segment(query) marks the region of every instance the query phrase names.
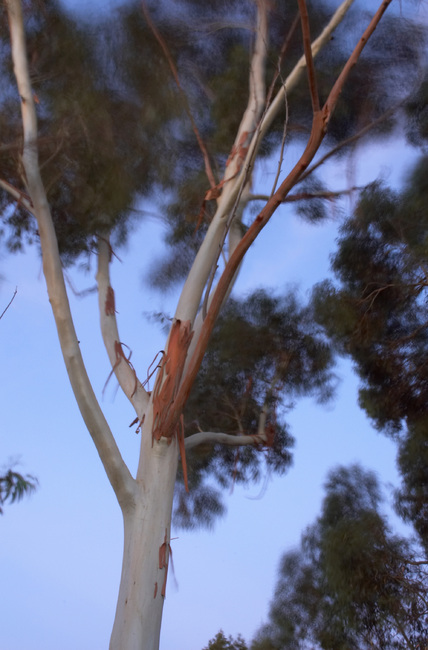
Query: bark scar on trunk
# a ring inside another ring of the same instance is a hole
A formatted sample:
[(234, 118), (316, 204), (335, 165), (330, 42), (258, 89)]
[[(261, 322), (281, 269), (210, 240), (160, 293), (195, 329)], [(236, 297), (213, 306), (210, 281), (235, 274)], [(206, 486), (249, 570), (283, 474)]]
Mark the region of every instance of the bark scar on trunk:
[(176, 422), (170, 431), (165, 430), (164, 425), (169, 415), (172, 406), (178, 391), (187, 354), (188, 349), (193, 336), (192, 326), (190, 321), (182, 321), (179, 319), (175, 319), (172, 324), (167, 352), (163, 357), (160, 364), (160, 368), (153, 391), (153, 425), (152, 434), (154, 439), (159, 440), (162, 436), (170, 439), (174, 435), (176, 427)]

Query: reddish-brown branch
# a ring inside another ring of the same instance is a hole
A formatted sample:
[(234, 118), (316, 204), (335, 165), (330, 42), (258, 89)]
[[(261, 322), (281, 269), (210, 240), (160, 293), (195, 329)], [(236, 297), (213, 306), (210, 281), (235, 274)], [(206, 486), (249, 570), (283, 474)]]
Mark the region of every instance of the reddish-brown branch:
[(362, 51), (375, 30), (387, 8), (391, 4), (392, 0), (384, 0), (370, 22), (369, 25), (360, 39), (350, 58), (348, 60), (333, 87), (326, 102), (325, 107), (329, 119), (337, 103), (340, 94), (343, 88), (345, 82), (354, 66), (355, 66)]
[(290, 190), (294, 186), (308, 166), (318, 150), (325, 135), (327, 127), (336, 106), (339, 96), (352, 68), (356, 64), (363, 49), (392, 0), (384, 0), (357, 44), (332, 89), (322, 110), (315, 112), (310, 137), (306, 147), (300, 159), (256, 218), (233, 252), (220, 278), (205, 319), (203, 323), (199, 337), (188, 366), (187, 371), (173, 404), (164, 423), (164, 435), (172, 435), (182, 411), (184, 405), (189, 395), (204, 355), (217, 317), (234, 276), (245, 254), (258, 235), (268, 222), (278, 207), (284, 200)]
[(403, 104), (403, 99), (390, 109), (374, 120), (362, 128), (354, 135), (340, 142), (323, 156), (314, 164), (300, 177), (299, 182), (300, 183), (328, 160), (342, 149), (356, 142), (364, 136), (364, 135), (394, 114), (399, 107)]
[(149, 12), (147, 8), (145, 0), (142, 0), (142, 10), (149, 26), (152, 32), (162, 49), (169, 65), (178, 89), (184, 100), (185, 109), (188, 116), (204, 159), (205, 171), (211, 187), (213, 188), (216, 186), (216, 182), (209, 159), (209, 155), (198, 129), (192, 114), (187, 97), (180, 83), (178, 72), (168, 47), (164, 39), (156, 27), (152, 20)]
[(319, 97), (317, 87), (315, 70), (312, 52), (312, 46), (309, 23), (309, 17), (305, 0), (298, 0), (299, 9), (301, 20), (303, 42), (308, 78), (310, 92), (312, 104), (312, 108), (314, 113), (318, 112), (320, 109)]

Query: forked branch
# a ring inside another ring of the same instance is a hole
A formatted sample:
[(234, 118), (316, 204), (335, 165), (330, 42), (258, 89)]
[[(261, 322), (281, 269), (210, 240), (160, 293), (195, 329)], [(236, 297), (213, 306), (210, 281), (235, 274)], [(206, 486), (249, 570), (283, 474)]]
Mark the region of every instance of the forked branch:
[(361, 53), (384, 13), (392, 0), (384, 0), (357, 44), (332, 89), (322, 110), (314, 112), (311, 134), (302, 156), (286, 178), (256, 218), (237, 246), (229, 260), (221, 276), (215, 291), (191, 359), (188, 365), (186, 373), (167, 422), (165, 424), (167, 429), (175, 426), (189, 395), (207, 347), (217, 317), (234, 276), (245, 254), (251, 245), (308, 166), (318, 150), (326, 133), (328, 125), (338, 100), (339, 95), (352, 68), (356, 64)]
[[(267, 0), (258, 0), (257, 5), (257, 17), (256, 36), (251, 59), (249, 78), (249, 95), (248, 102), (226, 165), (225, 173), (217, 189), (222, 189), (218, 202), (217, 210), (188, 275), (180, 296), (175, 315), (177, 319), (194, 322), (207, 281), (220, 255), (225, 236), (233, 218), (238, 194), (244, 191), (246, 182), (251, 177), (249, 160), (247, 155), (248, 145), (256, 130), (265, 105), (265, 74), (268, 37)], [(240, 171), (246, 161), (242, 176)], [(239, 185), (235, 185), (239, 176)]]
[[(225, 223), (234, 207), (239, 191), (255, 157), (259, 146), (269, 129), (273, 121), (284, 105), (285, 91), (289, 92), (299, 81), (306, 68), (306, 59), (302, 56), (277, 93), (274, 99), (264, 113), (260, 100), (255, 100), (254, 95), (250, 92), (248, 105), (241, 122), (224, 176), (221, 182), (222, 192), (218, 201), (217, 211), (213, 218), (184, 285), (175, 314), (176, 318), (185, 320), (189, 319), (193, 322), (197, 312), (205, 286), (218, 253), (224, 231)], [(251, 63), (250, 80), (265, 69), (267, 37), (267, 1), (258, 3), (258, 28), (255, 46)], [(333, 32), (343, 19), (355, 0), (344, 0), (338, 8), (320, 35), (313, 43), (311, 48), (313, 58), (330, 40)], [(196, 337), (193, 338), (192, 349), (196, 343)], [(262, 113), (254, 113), (255, 107)]]

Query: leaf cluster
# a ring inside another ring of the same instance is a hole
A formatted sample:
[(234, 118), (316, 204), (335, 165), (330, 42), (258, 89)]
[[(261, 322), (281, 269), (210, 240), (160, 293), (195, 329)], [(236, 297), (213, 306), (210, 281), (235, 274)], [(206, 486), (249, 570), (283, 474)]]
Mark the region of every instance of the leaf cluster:
[(25, 495), (31, 494), (36, 488), (38, 484), (37, 478), (30, 474), (24, 475), (13, 470), (9, 469), (6, 473), (0, 476), (0, 514), (3, 514), (3, 507), (6, 502), (14, 503), (23, 499)]

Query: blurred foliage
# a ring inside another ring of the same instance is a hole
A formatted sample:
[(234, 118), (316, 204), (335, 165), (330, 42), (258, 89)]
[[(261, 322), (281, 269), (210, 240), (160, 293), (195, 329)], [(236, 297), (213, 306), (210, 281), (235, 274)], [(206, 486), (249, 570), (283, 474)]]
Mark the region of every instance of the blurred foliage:
[(0, 475), (0, 514), (3, 514), (3, 506), (8, 502), (11, 504), (20, 501), (27, 495), (31, 494), (36, 488), (38, 484), (38, 480), (33, 475), (27, 474), (25, 476), (9, 468), (4, 474)]
[(343, 225), (338, 242), (338, 248), (332, 259), (332, 266), (339, 284), (327, 281), (316, 287), (312, 298), (317, 321), (323, 325), (337, 351), (350, 356), (361, 379), (359, 402), (378, 428), (394, 436), (398, 442), (398, 465), (403, 481), (396, 495), (396, 509), (403, 519), (413, 524), (424, 547), (428, 550), (428, 421), (427, 414), (428, 392), (428, 186), (427, 182), (428, 158), (423, 155), (408, 175), (404, 188), (398, 193), (378, 183), (371, 185), (360, 196), (355, 212)]
[(392, 533), (385, 517), (380, 510), (381, 496), (376, 475), (354, 464), (348, 468), (340, 467), (330, 472), (325, 488), (326, 492), (320, 517), (302, 536), (300, 548), (286, 553), (281, 561), (279, 577), (269, 615), (269, 621), (259, 632), (250, 650), (368, 650), (419, 649), (427, 646), (428, 607), (426, 599), (428, 577), (423, 565), (416, 558), (417, 549), (408, 541)]
[(413, 524), (428, 557), (428, 415), (409, 425), (408, 430), (399, 443), (398, 466), (402, 479), (402, 485), (396, 493), (395, 507), (399, 515), (406, 521)]
[(322, 323), (340, 353), (350, 355), (362, 380), (360, 403), (379, 428), (395, 433), (400, 429), (403, 421), (414, 422), (425, 415), (428, 401), (428, 374), (427, 370), (428, 328), (427, 293), (428, 281), (426, 262), (428, 255), (428, 213), (426, 209), (428, 198), (428, 185), (426, 181), (428, 158), (423, 157), (409, 176), (405, 187), (401, 193), (396, 193), (376, 182), (362, 193), (354, 214), (342, 227), (337, 250), (332, 260), (332, 267), (340, 283), (339, 288), (329, 281), (315, 287), (314, 302), (318, 322)]
[[(151, 3), (151, 16), (175, 63), (183, 92), (178, 91), (165, 55), (144, 18), (140, 3), (124, 3), (110, 13), (96, 14), (93, 20), (84, 19), (53, 0), (24, 3), (31, 78), (38, 107), (40, 162), (64, 262), (70, 263), (82, 252), (91, 251), (96, 233), (113, 229), (118, 244), (124, 241), (143, 212), (138, 210), (144, 200), (158, 203), (168, 227), (166, 241), (173, 251), (164, 266), (153, 268), (153, 284), (163, 287), (184, 274), (199, 239), (191, 239), (208, 185), (203, 173), (204, 162), (186, 111), (190, 110), (209, 151), (212, 167), (221, 175), (247, 101), (249, 56), (253, 39), (254, 3), (247, 0), (206, 3), (199, 0)], [(358, 130), (405, 96), (416, 82), (419, 57), (423, 41), (421, 28), (398, 17), (385, 17), (343, 93), (339, 110), (331, 125), (329, 137), (332, 143)], [(5, 9), (0, 7), (0, 66), (2, 90), (0, 104), (0, 178), (24, 190), (20, 161), (21, 131), (19, 104), (11, 68)], [(297, 2), (276, 1), (271, 7), (268, 83), (274, 76), (285, 37), (290, 36), (281, 64), (281, 75), (284, 79), (302, 54), (300, 26), (288, 34), (297, 10)], [(368, 17), (355, 9), (317, 59), (320, 93), (325, 97)], [(1, 189), (0, 204), (3, 226), (0, 234), (11, 250), (17, 250), (26, 242), (37, 242), (37, 228), (21, 204), (15, 202)], [(307, 135), (312, 119), (305, 75), (288, 99), (290, 107), (289, 142)], [(319, 33), (332, 12), (328, 3), (308, 2), (313, 36)], [(261, 155), (267, 157), (282, 138), (283, 119), (280, 115), (262, 148)], [(383, 129), (390, 132), (396, 116), (383, 123)]]
[[(292, 291), (281, 298), (260, 290), (245, 299), (230, 299), (219, 318), (199, 373), (184, 411), (186, 436), (202, 431), (222, 432), (233, 435), (257, 434), (261, 410), (266, 406), (267, 416), (263, 429), (271, 434), (272, 441), (261, 454), (258, 446), (246, 446), (239, 449), (222, 445), (201, 445), (187, 453), (190, 494), (186, 494), (182, 485), (177, 485), (175, 520), (178, 525), (190, 526), (200, 523), (211, 523), (211, 515), (222, 513), (221, 492), (214, 489), (214, 481), (221, 489), (230, 488), (235, 484), (260, 481), (264, 474), (272, 472), (284, 473), (291, 464), (291, 449), (293, 442), (285, 421), (286, 411), (292, 407), (295, 398), (305, 395), (313, 395), (322, 403), (332, 397), (334, 390), (334, 377), (332, 373), (332, 354), (308, 308), (301, 305)], [(204, 518), (194, 517), (196, 508)]]

